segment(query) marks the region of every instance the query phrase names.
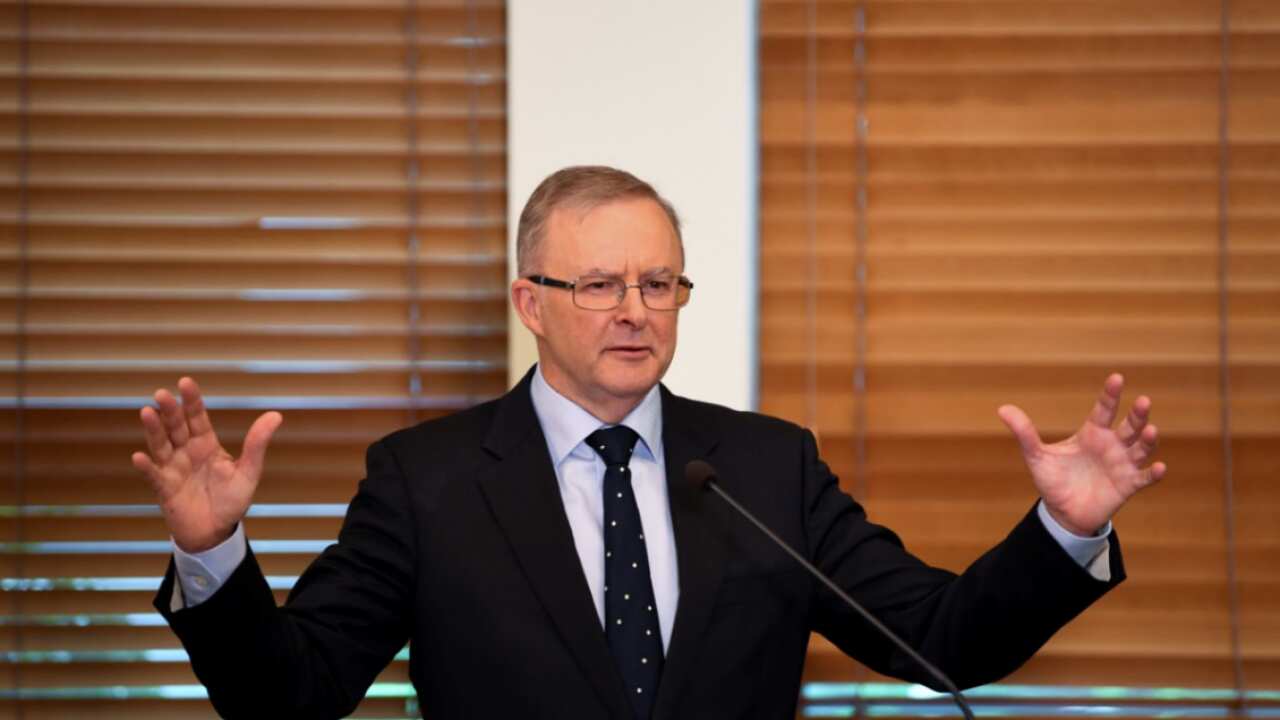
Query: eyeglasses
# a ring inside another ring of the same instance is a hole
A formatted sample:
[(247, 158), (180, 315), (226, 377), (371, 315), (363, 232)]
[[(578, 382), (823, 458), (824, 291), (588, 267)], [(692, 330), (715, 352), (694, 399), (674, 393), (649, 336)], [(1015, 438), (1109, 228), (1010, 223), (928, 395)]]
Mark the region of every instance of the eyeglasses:
[(571, 282), (538, 275), (526, 276), (529, 281), (545, 286), (571, 290), (574, 305), (582, 309), (603, 311), (618, 308), (629, 288), (639, 288), (643, 304), (651, 310), (670, 311), (678, 309), (688, 303), (693, 284), (687, 277), (662, 274), (646, 278), (636, 284), (627, 284), (622, 277), (596, 275), (582, 276)]

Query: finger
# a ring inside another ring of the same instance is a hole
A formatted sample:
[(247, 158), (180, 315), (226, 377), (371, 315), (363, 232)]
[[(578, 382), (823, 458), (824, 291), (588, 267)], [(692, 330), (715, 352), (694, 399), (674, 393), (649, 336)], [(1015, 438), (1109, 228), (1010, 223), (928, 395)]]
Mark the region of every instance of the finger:
[(1158, 430), (1155, 424), (1151, 424), (1141, 433), (1139, 441), (1128, 449), (1128, 455), (1135, 464), (1140, 465), (1144, 464), (1147, 460), (1156, 450), (1158, 446)]
[(246, 474), (256, 478), (260, 475), (265, 462), (265, 453), (272, 437), (284, 420), (280, 413), (272, 411), (262, 415), (251, 425), (246, 436), (241, 457), (238, 463)]
[(144, 452), (134, 452), (131, 457), (131, 464), (144, 475), (153, 492), (162, 497), (169, 494), (166, 490), (166, 483), (172, 488), (172, 480), (167, 480), (163, 470)]
[(1100, 427), (1109, 429), (1114, 422), (1124, 382), (1123, 376), (1118, 373), (1113, 373), (1105, 380), (1103, 389), (1089, 414), (1089, 421)]
[(178, 386), (182, 397), (182, 408), (192, 435), (200, 435), (213, 432), (213, 428), (206, 409), (199, 386), (191, 377), (184, 377), (179, 380)]
[(1167, 467), (1165, 463), (1161, 462), (1156, 462), (1151, 467), (1142, 471), (1139, 483), (1139, 489), (1145, 488), (1158, 482), (1166, 475)]
[(132, 454), (131, 459), (131, 463), (137, 470), (145, 475), (154, 489), (158, 487), (161, 474), (159, 467), (153, 462), (150, 456), (146, 453), (138, 451)]
[(1117, 436), (1126, 445), (1134, 445), (1144, 428), (1150, 415), (1151, 401), (1147, 396), (1139, 396), (1135, 401), (1130, 411), (1117, 430)]
[(1019, 442), (1025, 456), (1030, 456), (1039, 452), (1041, 443), (1038, 433), (1029, 417), (1019, 407), (1012, 405), (1004, 405), (997, 409), (997, 414)]
[(190, 436), (187, 422), (179, 406), (176, 398), (166, 389), (160, 389), (153, 395), (160, 412), (160, 417), (170, 442), (175, 449), (185, 445)]
[(141, 409), (140, 416), (144, 431), (144, 437), (152, 458), (161, 463), (166, 463), (172, 457), (173, 447), (160, 416), (155, 408), (148, 406)]
[(1152, 483), (1157, 482), (1164, 478), (1167, 472), (1167, 465), (1162, 462), (1157, 462), (1148, 470)]

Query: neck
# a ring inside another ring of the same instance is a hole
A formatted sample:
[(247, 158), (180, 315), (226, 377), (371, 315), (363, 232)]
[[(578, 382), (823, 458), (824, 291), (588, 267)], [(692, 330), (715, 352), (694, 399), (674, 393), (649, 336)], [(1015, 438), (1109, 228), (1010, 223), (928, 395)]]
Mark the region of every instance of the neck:
[(554, 390), (579, 406), (604, 423), (609, 424), (618, 424), (642, 402), (648, 391), (635, 397), (618, 397), (614, 396), (592, 397), (580, 392), (550, 365), (540, 363), (539, 366), (548, 385)]

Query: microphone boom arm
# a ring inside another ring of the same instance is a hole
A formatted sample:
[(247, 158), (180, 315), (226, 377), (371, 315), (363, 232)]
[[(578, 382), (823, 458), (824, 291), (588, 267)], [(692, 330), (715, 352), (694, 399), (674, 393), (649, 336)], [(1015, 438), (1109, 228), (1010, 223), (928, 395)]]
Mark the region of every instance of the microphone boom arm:
[(973, 720), (973, 714), (962, 694), (949, 678), (921, 656), (912, 648), (846, 593), (830, 579), (784, 541), (719, 486), (713, 474), (709, 474), (703, 481), (705, 487), (709, 487), (804, 567), (842, 600), (856, 611), (868, 622), (929, 673), (943, 687), (949, 692), (967, 720)]

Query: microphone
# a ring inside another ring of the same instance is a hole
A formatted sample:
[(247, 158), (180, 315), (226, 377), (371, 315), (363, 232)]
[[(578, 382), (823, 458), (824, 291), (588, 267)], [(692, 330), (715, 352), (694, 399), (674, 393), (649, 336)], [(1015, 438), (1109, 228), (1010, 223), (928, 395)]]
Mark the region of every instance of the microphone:
[(733, 498), (716, 482), (718, 475), (713, 466), (703, 460), (693, 460), (685, 465), (685, 480), (703, 491), (712, 490), (793, 558), (869, 623), (923, 668), (948, 691), (967, 720), (973, 720), (973, 715), (964, 697), (951, 680), (937, 668), (926, 660), (846, 593), (829, 578), (789, 545)]

